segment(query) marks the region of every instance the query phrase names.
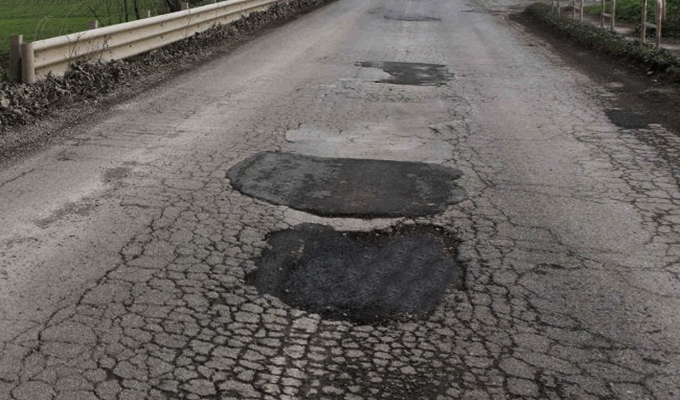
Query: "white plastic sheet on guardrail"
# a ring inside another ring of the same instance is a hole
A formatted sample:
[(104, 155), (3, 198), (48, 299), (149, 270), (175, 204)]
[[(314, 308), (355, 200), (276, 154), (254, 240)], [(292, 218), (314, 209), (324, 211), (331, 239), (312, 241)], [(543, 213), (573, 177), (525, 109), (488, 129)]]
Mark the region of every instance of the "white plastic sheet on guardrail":
[(26, 83), (32, 83), (50, 73), (63, 74), (71, 64), (79, 60), (107, 60), (122, 59), (155, 49), (186, 38), (208, 29), (217, 24), (225, 24), (236, 20), (250, 13), (263, 10), (275, 3), (287, 0), (230, 0), (218, 3), (149, 18), (27, 43), (12, 43), (12, 63), (21, 63), (21, 80)]

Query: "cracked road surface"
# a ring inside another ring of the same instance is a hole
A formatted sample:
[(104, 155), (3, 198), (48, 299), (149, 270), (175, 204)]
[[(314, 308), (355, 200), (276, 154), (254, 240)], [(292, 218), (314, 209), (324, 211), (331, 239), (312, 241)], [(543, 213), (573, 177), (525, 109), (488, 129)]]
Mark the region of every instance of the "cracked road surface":
[[(503, 7), (486, 12), (492, 5), (459, 1), (341, 0), (273, 30), (194, 71), (122, 103), (70, 131), (38, 153), (2, 165), (0, 183), (0, 400), (144, 399), (680, 399), (680, 241), (679, 138), (659, 125), (624, 129), (607, 118), (614, 93), (571, 68), (543, 42), (504, 18)], [(440, 226), (458, 236), (460, 260), (467, 268), (463, 288), (450, 287), (432, 313), (419, 320), (378, 325), (354, 324), (295, 309), (245, 283), (270, 234), (312, 222), (344, 231), (370, 231), (407, 223)], [(227, 170), (243, 160), (268, 150), (308, 155), (437, 163), (463, 172), (457, 181), (469, 198), (436, 215), (414, 218), (323, 218), (242, 195), (224, 178)], [(402, 63), (443, 66), (452, 74), (443, 85), (390, 84), (390, 74), (361, 62)]]
[(244, 194), (276, 204), (281, 204), (317, 215), (332, 217), (352, 216), (357, 217), (412, 217), (440, 213), (450, 205), (466, 200), (466, 193), (454, 183), (460, 176), (460, 171), (432, 163), (346, 158), (320, 158), (282, 152), (266, 152), (247, 159), (231, 168), (227, 174), (232, 186)]

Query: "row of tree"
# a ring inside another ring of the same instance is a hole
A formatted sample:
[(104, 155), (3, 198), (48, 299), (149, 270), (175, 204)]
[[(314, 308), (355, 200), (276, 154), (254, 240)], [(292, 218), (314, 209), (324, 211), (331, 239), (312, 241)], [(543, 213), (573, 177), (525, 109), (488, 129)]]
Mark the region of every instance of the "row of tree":
[[(181, 3), (183, 2), (187, 2), (190, 4), (197, 4), (202, 2), (204, 0), (164, 0), (168, 8), (171, 12), (178, 11), (181, 9)], [(133, 0), (136, 2), (139, 0)]]

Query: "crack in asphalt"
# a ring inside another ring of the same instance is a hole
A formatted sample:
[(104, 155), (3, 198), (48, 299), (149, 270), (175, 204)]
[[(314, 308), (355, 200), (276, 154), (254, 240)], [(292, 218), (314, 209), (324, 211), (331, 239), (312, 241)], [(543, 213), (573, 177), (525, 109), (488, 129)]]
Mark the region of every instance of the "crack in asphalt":
[[(503, 75), (489, 82), (484, 70), (448, 86), (417, 88), (368, 87), (361, 79), (289, 94), (288, 104), (277, 104), (244, 120), (229, 137), (191, 142), (180, 156), (145, 163), (146, 174), (134, 173), (141, 165), (132, 166), (124, 187), (115, 185), (106, 196), (122, 199), (117, 204), (128, 212), (149, 214), (148, 222), (121, 247), (105, 276), (88, 283), (79, 297), (40, 322), (0, 344), (0, 399), (219, 399), (382, 399), (621, 398), (674, 399), (680, 397), (677, 381), (680, 353), (663, 317), (670, 315), (657, 302), (677, 299), (680, 257), (678, 199), (680, 139), (660, 127), (632, 130), (613, 128), (600, 108), (590, 110), (592, 92), (577, 90), (554, 61), (540, 59), (551, 68), (534, 87), (503, 86)], [(317, 122), (337, 132), (349, 131), (348, 114), (358, 121), (384, 121), (374, 115), (399, 115), (395, 104), (408, 104), (420, 112), (442, 98), (451, 100), (439, 112), (424, 114), (425, 129), (410, 133), (424, 140), (442, 139), (453, 147), (449, 164), (463, 171), (460, 181), (470, 198), (437, 216), (397, 219), (398, 223), (446, 225), (461, 240), (460, 257), (467, 267), (464, 290), (449, 289), (433, 313), (420, 320), (373, 326), (321, 319), (319, 315), (295, 309), (245, 284), (245, 275), (256, 270), (254, 260), (265, 252), (268, 233), (292, 228), (301, 221), (287, 218), (287, 210), (240, 194), (224, 179), (225, 172), (239, 161), (260, 152), (287, 147), (286, 132)], [(547, 114), (527, 137), (513, 130), (500, 139), (487, 134), (493, 127), (485, 113), (498, 105), (502, 95), (536, 92), (531, 109), (521, 116)], [(578, 239), (572, 228), (598, 228), (586, 215), (591, 207), (608, 208), (611, 214), (635, 219), (619, 241), (635, 243), (642, 252), (615, 246), (617, 241), (597, 242), (607, 231)], [(519, 159), (540, 162), (540, 151), (554, 144), (575, 158), (550, 160), (572, 169), (547, 182), (526, 165), (505, 163), (519, 147)], [(196, 107), (192, 113), (172, 122), (176, 128), (204, 117)], [(548, 214), (559, 217), (561, 208), (566, 210), (559, 223), (549, 223)], [(578, 213), (568, 209), (567, 200), (583, 206)], [(631, 214), (614, 212), (629, 205)], [(493, 93), (494, 87), (517, 92)], [(303, 111), (289, 104), (308, 104)]]

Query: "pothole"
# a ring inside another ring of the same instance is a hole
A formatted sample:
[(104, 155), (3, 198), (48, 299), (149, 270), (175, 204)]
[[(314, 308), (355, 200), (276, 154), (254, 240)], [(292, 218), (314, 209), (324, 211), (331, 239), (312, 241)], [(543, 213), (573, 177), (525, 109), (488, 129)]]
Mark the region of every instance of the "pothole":
[(109, 183), (113, 182), (120, 181), (130, 176), (131, 172), (130, 168), (126, 167), (117, 167), (106, 170), (103, 177), (104, 182)]
[(613, 124), (625, 129), (642, 129), (646, 128), (651, 124), (655, 122), (648, 116), (641, 114), (632, 113), (624, 110), (616, 109), (606, 109), (605, 113)]
[(390, 20), (394, 20), (410, 22), (440, 22), (441, 18), (418, 14), (410, 14), (388, 11), (383, 14), (383, 18)]
[(277, 297), (290, 306), (318, 314), (325, 318), (347, 320), (365, 324), (379, 323), (391, 320), (408, 320), (422, 317), (434, 309), (449, 287), (462, 288), (463, 268), (457, 260), (457, 243), (453, 234), (439, 227), (424, 225), (399, 226), (389, 230), (366, 232), (335, 231), (332, 227), (315, 224), (301, 224), (292, 229), (271, 234), (268, 239), (268, 248), (256, 262), (257, 269), (246, 276), (246, 282), (260, 291)]
[(412, 217), (429, 215), (443, 212), (448, 206), (467, 199), (466, 192), (454, 182), (461, 176), (460, 171), (442, 165), (414, 162), (342, 158), (325, 158), (279, 152), (264, 152), (244, 160), (230, 169), (227, 174), (233, 187), (247, 195), (279, 205), (285, 205), (295, 209), (323, 216), (342, 217)]
[(368, 68), (378, 68), (391, 75), (390, 78), (379, 80), (376, 82), (400, 85), (431, 86), (438, 86), (443, 85), (450, 81), (454, 76), (445, 65), (420, 63), (386, 62), (359, 62), (355, 65)]

